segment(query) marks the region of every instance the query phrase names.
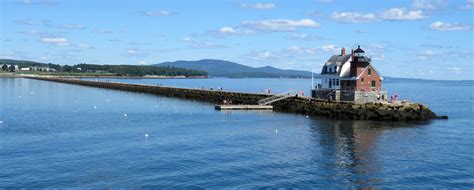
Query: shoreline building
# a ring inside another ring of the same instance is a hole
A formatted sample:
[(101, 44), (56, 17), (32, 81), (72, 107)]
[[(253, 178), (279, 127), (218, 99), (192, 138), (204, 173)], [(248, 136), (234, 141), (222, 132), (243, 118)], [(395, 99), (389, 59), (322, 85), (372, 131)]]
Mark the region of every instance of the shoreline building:
[(321, 73), (321, 83), (317, 85), (315, 89), (312, 89), (312, 97), (314, 98), (338, 101), (372, 102), (377, 101), (385, 101), (387, 98), (387, 92), (382, 90), (382, 82), (383, 78), (371, 64), (371, 58), (365, 56), (365, 51), (358, 46), (357, 50), (352, 50), (350, 54), (346, 54), (346, 49), (342, 47), (340, 55), (334, 55), (323, 65)]

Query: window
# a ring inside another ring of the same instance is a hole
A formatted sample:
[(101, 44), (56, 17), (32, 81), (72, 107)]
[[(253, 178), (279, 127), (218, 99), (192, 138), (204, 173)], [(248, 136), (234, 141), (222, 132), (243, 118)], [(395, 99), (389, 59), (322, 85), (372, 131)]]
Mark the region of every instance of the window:
[(364, 82), (364, 78), (361, 78), (361, 82)]
[(371, 87), (374, 88), (376, 87), (376, 81), (371, 81)]
[(332, 68), (329, 68), (329, 73), (332, 73)]
[(371, 74), (371, 69), (369, 67), (368, 72), (369, 77)]
[(336, 82), (336, 86), (339, 86), (339, 79), (337, 79)]

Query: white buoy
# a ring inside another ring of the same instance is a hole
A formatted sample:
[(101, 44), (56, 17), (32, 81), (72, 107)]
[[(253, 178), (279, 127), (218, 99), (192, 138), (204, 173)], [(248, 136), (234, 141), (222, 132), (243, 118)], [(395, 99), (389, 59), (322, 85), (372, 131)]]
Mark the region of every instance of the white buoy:
[(31, 91), (30, 94), (34, 94), (35, 93)]
[(122, 115), (125, 117), (129, 116), (125, 113)]
[(278, 130), (276, 128), (275, 133), (278, 133)]
[(18, 96), (18, 98), (21, 98), (21, 96)]
[(0, 124), (3, 124), (3, 121), (0, 120)]
[(95, 109), (97, 109), (97, 106), (92, 107)]
[(149, 134), (145, 133), (144, 136), (146, 138), (150, 137), (149, 136)]
[(308, 114), (307, 116), (306, 114), (306, 118), (309, 118)]

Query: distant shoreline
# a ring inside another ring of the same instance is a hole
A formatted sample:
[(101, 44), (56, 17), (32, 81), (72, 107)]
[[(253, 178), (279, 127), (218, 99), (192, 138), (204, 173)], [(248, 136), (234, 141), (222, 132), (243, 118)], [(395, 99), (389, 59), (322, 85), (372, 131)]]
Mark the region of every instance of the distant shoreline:
[[(78, 75), (40, 75), (24, 74), (20, 74), (5, 72), (0, 72), (0, 78), (18, 78), (36, 76), (48, 77), (67, 78), (102, 78), (125, 79), (202, 79), (217, 78), (240, 79), (264, 78), (273, 79), (310, 79), (312, 78), (301, 77), (297, 78), (289, 77), (232, 77), (210, 76), (188, 76), (190, 77), (182, 76), (126, 76), (104, 75), (86, 75), (82, 76)], [(448, 80), (426, 79), (406, 78), (390, 77), (385, 77), (389, 81), (394, 80), (401, 81), (399, 80), (406, 81), (434, 82), (473, 82), (474, 80)], [(314, 79), (322, 79), (319, 77), (314, 77)]]
[[(22, 74), (12, 74), (14, 73), (6, 75), (4, 76), (13, 77), (29, 77), (33, 76), (38, 77), (45, 77), (66, 78), (114, 78), (133, 79), (185, 79), (208, 78), (208, 76), (125, 76), (105, 75), (46, 75), (48, 74), (42, 75)], [(0, 74), (0, 77), (2, 77), (2, 74)]]

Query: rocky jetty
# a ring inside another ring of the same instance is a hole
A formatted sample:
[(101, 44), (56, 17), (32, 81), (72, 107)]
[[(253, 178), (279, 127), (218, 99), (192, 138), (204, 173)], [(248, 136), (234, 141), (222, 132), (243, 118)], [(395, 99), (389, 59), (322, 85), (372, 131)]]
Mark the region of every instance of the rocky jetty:
[[(446, 116), (439, 117), (426, 106), (418, 103), (397, 103), (377, 102), (365, 103), (343, 102), (337, 102), (317, 99), (306, 97), (296, 97), (296, 96), (272, 103), (275, 111), (289, 112), (310, 115), (325, 116), (340, 119), (363, 120), (405, 121), (420, 121), (438, 118), (446, 119)], [(234, 104), (256, 104), (260, 100), (268, 97), (271, 95), (251, 93), (230, 92), (214, 90), (194, 89), (135, 84), (108, 82), (104, 82), (66, 78), (38, 77), (25, 77), (25, 78), (57, 82), (87, 86), (111, 89), (147, 93), (173, 97), (192, 99), (216, 103), (220, 103), (225, 99), (231, 99)]]

